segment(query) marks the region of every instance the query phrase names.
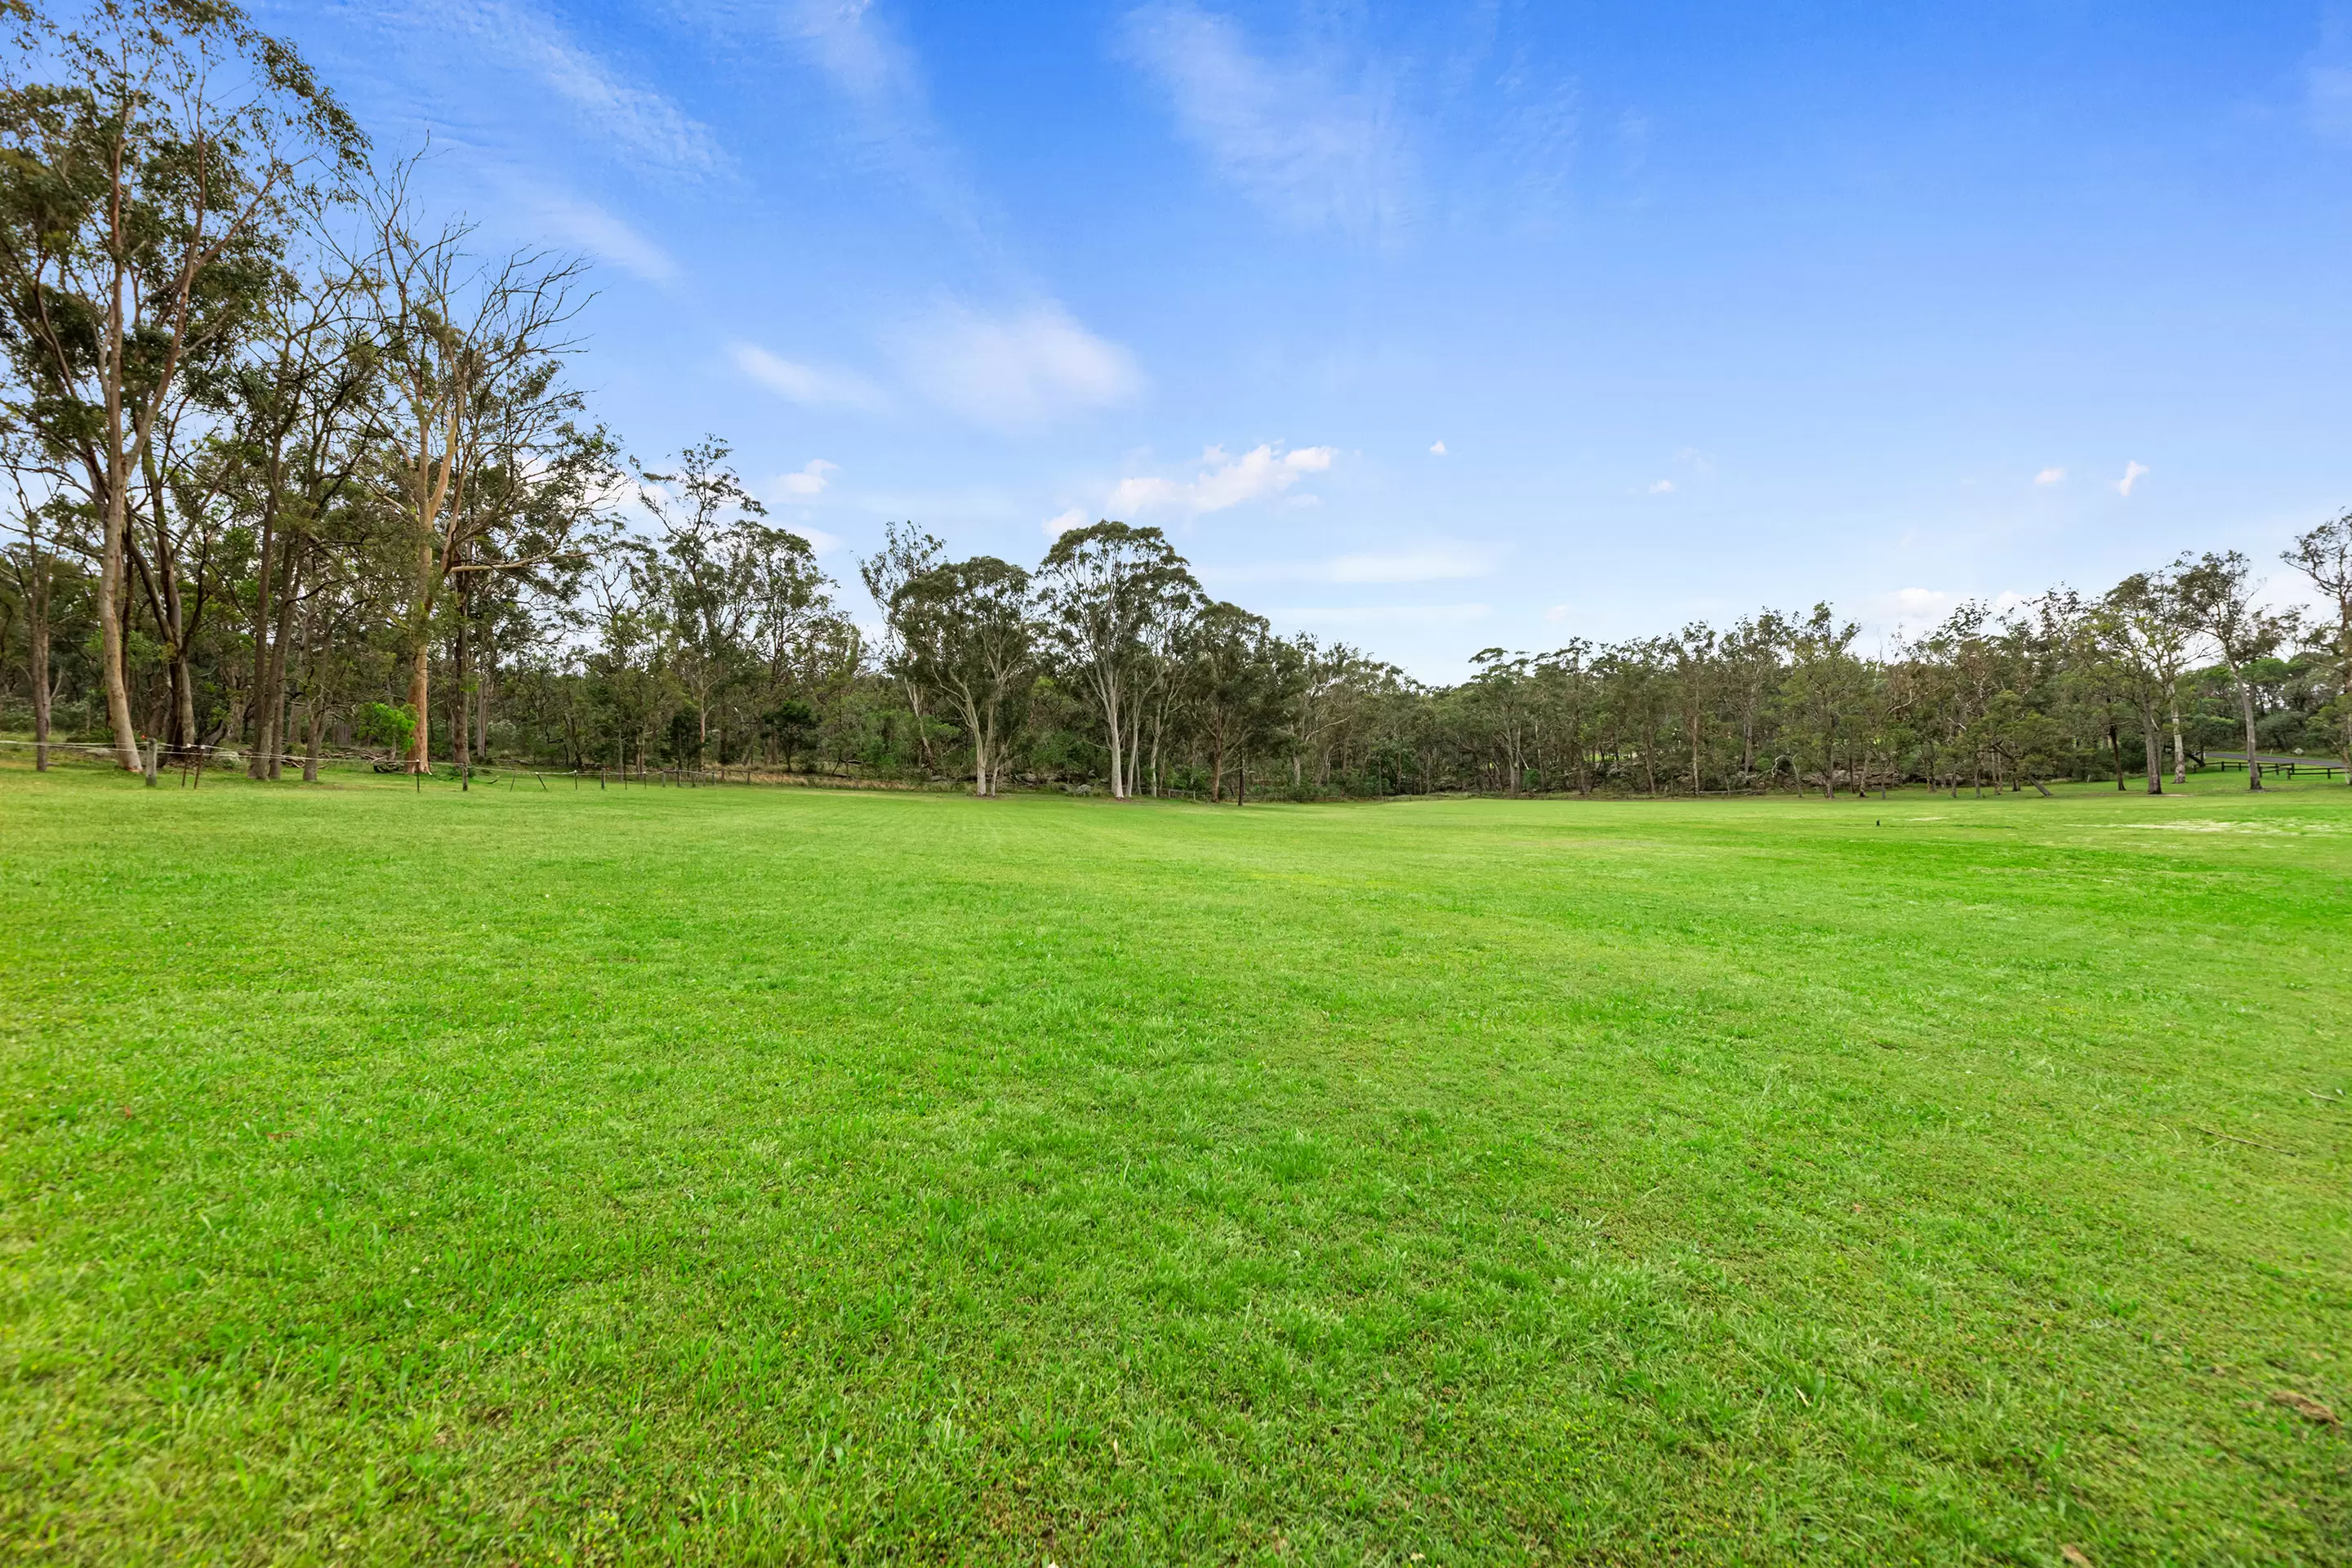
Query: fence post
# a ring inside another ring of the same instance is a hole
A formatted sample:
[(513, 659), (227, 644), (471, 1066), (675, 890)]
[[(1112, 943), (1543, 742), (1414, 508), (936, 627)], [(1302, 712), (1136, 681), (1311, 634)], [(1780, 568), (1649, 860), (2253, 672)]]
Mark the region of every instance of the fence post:
[(151, 735), (147, 747), (143, 769), (145, 787), (152, 789), (159, 786), (159, 741)]

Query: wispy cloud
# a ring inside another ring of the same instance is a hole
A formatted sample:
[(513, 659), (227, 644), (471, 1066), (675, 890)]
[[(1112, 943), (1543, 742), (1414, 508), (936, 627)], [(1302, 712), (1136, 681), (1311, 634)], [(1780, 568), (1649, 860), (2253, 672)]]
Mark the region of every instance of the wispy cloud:
[(1448, 449), (1446, 444), (1442, 438), (1432, 444), (1429, 450), (1432, 455), (1442, 457), (1448, 456)]
[(1675, 481), (1670, 479), (1660, 479), (1647, 487), (1647, 493), (1654, 495), (1672, 493), (1676, 488)]
[(2128, 462), (2122, 477), (2114, 485), (2118, 494), (2126, 498), (2130, 496), (2137, 481), (2151, 471), (2147, 467), (2135, 460)]
[(2034, 477), (2033, 483), (2038, 486), (2052, 486), (2063, 482), (2067, 476), (2067, 470), (2063, 467), (2050, 467), (2039, 471)]
[(677, 262), (663, 247), (596, 203), (541, 189), (533, 190), (519, 177), (509, 182), (509, 191), (520, 207), (533, 217), (550, 240), (584, 252), (649, 282), (665, 285), (677, 281), (680, 271)]
[(1235, 22), (1180, 1), (1141, 7), (1128, 16), (1121, 34), (1125, 53), (1166, 93), (1181, 131), (1237, 188), (1280, 220), (1302, 228), (1333, 227), (1368, 237), (1395, 226), (1404, 216), (1416, 163), (1392, 90), (1379, 71), (1366, 67), (1344, 73), (1334, 59), (1310, 58), (1277, 64), (1255, 49)]
[(1124, 403), (1138, 395), (1145, 385), (1143, 374), (1129, 350), (1086, 331), (1059, 303), (1045, 301), (1008, 313), (991, 315), (951, 305), (896, 333), (896, 345), (906, 378), (937, 403), (977, 425), (1009, 431), (1034, 429), (1076, 413)]
[(1110, 496), (1113, 513), (1122, 516), (1168, 510), (1206, 514), (1282, 493), (1307, 476), (1329, 470), (1336, 456), (1335, 449), (1325, 446), (1285, 450), (1272, 443), (1261, 445), (1235, 458), (1218, 446), (1204, 449), (1197, 473), (1190, 481), (1150, 476), (1124, 478)]
[(655, 88), (635, 79), (577, 41), (560, 22), (522, 0), (419, 0), (419, 4), (386, 11), (386, 20), (434, 37), (438, 47), (497, 60), (536, 81), (567, 104), (575, 121), (626, 162), (674, 176), (698, 178), (730, 170), (733, 163), (709, 127), (696, 121)]
[(730, 354), (738, 369), (748, 377), (794, 402), (812, 406), (832, 405), (867, 408), (879, 407), (884, 400), (873, 384), (852, 374), (828, 370), (783, 358), (759, 345), (739, 342), (730, 346)]
[(775, 14), (779, 31), (834, 90), (849, 113), (845, 134), (855, 162), (898, 178), (919, 195), (935, 214), (972, 240), (982, 240), (990, 228), (978, 191), (956, 150), (939, 127), (919, 56), (868, 0), (788, 0)]
[(1042, 521), (1042, 530), (1048, 539), (1058, 539), (1061, 534), (1072, 530), (1087, 526), (1090, 521), (1087, 512), (1077, 508), (1072, 508)]

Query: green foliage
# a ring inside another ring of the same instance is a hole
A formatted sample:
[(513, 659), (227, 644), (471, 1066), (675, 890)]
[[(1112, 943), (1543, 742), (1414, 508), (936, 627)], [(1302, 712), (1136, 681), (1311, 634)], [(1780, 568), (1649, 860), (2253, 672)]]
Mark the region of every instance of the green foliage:
[(416, 726), (416, 715), (404, 704), (396, 705), (379, 701), (360, 704), (353, 713), (352, 725), (353, 735), (362, 744), (383, 746), (389, 754), (395, 757), (405, 754), (414, 739)]
[(684, 765), (698, 763), (702, 755), (701, 715), (698, 709), (689, 703), (678, 707), (671, 715), (666, 736), (666, 753), (672, 762)]

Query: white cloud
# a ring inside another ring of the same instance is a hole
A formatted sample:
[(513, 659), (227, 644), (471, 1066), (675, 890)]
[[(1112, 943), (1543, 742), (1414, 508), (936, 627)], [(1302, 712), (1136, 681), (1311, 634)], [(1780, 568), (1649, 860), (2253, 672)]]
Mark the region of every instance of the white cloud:
[(1276, 609), (1269, 618), (1295, 625), (1351, 628), (1454, 626), (1483, 620), (1491, 614), (1491, 606), (1485, 604), (1343, 606), (1304, 606)]
[(1443, 457), (1448, 455), (1448, 449), (1443, 439), (1439, 439), (1430, 447), (1429, 451), (1433, 455)]
[(953, 306), (898, 333), (898, 346), (907, 377), (935, 401), (976, 424), (1006, 431), (1034, 428), (1073, 413), (1123, 403), (1138, 395), (1145, 383), (1130, 352), (1087, 331), (1058, 303), (1046, 301), (1008, 315), (988, 316)]
[(1234, 458), (1220, 447), (1206, 447), (1201, 459), (1202, 467), (1192, 480), (1181, 481), (1160, 477), (1132, 477), (1121, 480), (1110, 496), (1110, 510), (1122, 516), (1164, 510), (1186, 510), (1198, 515), (1223, 510), (1245, 502), (1280, 494), (1307, 475), (1328, 471), (1337, 453), (1329, 447), (1303, 447), (1286, 452), (1268, 442)]
[(529, 74), (572, 106), (575, 119), (628, 162), (676, 175), (696, 177), (729, 170), (731, 162), (709, 128), (687, 115), (660, 92), (631, 80), (573, 40), (560, 23), (520, 0), (427, 0), (396, 13), (406, 26), (436, 35), (442, 47), (500, 59)]
[(1669, 479), (1662, 479), (1648, 486), (1647, 493), (1654, 495), (1670, 493), (1674, 492), (1676, 488), (1675, 482)]
[(830, 473), (838, 472), (838, 465), (818, 458), (810, 461), (800, 470), (780, 476), (776, 484), (785, 496), (795, 500), (813, 500), (826, 489)]
[(2039, 471), (2034, 478), (2033, 483), (2038, 486), (2051, 486), (2063, 482), (2066, 477), (2067, 470), (2062, 467), (2050, 467)]
[(1546, 610), (1544, 617), (1547, 622), (1552, 624), (1562, 624), (1568, 619), (1571, 612), (1571, 606), (1566, 604), (1560, 604), (1549, 607)]
[(1282, 220), (1300, 227), (1333, 226), (1361, 235), (1393, 227), (1402, 215), (1414, 164), (1393, 95), (1372, 71), (1359, 72), (1354, 85), (1343, 85), (1328, 60), (1277, 67), (1256, 53), (1234, 22), (1181, 1), (1145, 6), (1129, 15), (1123, 30), (1126, 51), (1169, 96), (1180, 128), (1241, 191)]
[(645, 280), (658, 284), (671, 284), (679, 275), (679, 266), (665, 248), (593, 202), (541, 192), (524, 193), (519, 180), (509, 184), (551, 238), (608, 262)]
[(869, 408), (880, 405), (881, 398), (874, 387), (859, 377), (787, 360), (756, 345), (740, 342), (730, 346), (730, 356), (741, 374), (791, 400), (807, 405), (835, 405)]
[(2130, 497), (2137, 481), (2150, 471), (2147, 467), (2135, 460), (2128, 462), (2125, 473), (2114, 487), (2118, 494), (2125, 497)]
[(1048, 539), (1056, 539), (1065, 532), (1088, 525), (1089, 518), (1082, 509), (1071, 508), (1057, 515), (1044, 521), (1041, 527)]
[(824, 530), (795, 523), (789, 528), (790, 531), (808, 541), (814, 554), (821, 558), (835, 553), (843, 547), (845, 542), (841, 537)]

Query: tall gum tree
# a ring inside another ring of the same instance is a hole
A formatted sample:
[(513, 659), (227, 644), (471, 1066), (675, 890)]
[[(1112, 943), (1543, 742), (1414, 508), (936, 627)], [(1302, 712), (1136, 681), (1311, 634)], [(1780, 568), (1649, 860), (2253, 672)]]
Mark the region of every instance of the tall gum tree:
[(2249, 791), (2261, 791), (2263, 787), (2252, 665), (2273, 653), (2295, 629), (2293, 615), (2266, 611), (2254, 603), (2258, 585), (2252, 581), (2250, 564), (2242, 552), (2232, 551), (2221, 553), (2206, 552), (2192, 563), (2184, 558), (2176, 567), (2176, 581), (2188, 618), (2210, 639), (2229, 672), (2239, 700), (2243, 731)]
[(530, 249), (485, 260), (470, 252), (473, 226), (461, 221), (424, 228), (409, 190), (414, 161), (400, 167), (364, 198), (365, 244), (347, 258), (360, 279), (383, 381), (380, 416), (383, 454), (375, 474), (382, 499), (397, 517), (413, 564), (403, 620), (415, 728), (407, 767), (421, 773), (431, 766), (431, 658), (445, 590), (468, 574), (575, 564), (586, 554), (586, 530), (618, 492), (620, 476), (610, 439), (577, 426), (584, 400), (561, 379), (564, 358), (579, 347), (571, 326), (583, 304), (584, 262)]
[(1128, 731), (1144, 656), (1144, 635), (1170, 597), (1197, 589), (1185, 564), (1159, 529), (1106, 521), (1060, 534), (1035, 575), (1039, 601), (1047, 636), (1061, 661), (1090, 696), (1107, 731), (1113, 798), (1126, 799)]
[(2336, 607), (2333, 656), (2336, 693), (2332, 702), (2339, 755), (2346, 768), (2347, 784), (2352, 784), (2352, 511), (2347, 511), (2299, 537), (2283, 558), (2300, 572)]
[(2171, 573), (2135, 573), (2107, 592), (2091, 621), (2102, 647), (2123, 668), (2128, 691), (2141, 717), (2146, 751), (2147, 794), (2162, 795), (2164, 717), (2171, 712), (2176, 773), (2180, 765), (2181, 742), (2178, 719), (2178, 688), (2186, 669), (2193, 634)]
[(295, 195), (312, 177), (342, 180), (364, 157), (365, 139), (291, 47), (256, 29), (241, 9), (222, 0), (96, 0), (62, 19), (21, 7), (0, 71), (0, 325), (14, 373), (9, 411), (70, 465), (99, 528), (100, 678), (113, 754), (125, 770), (141, 766), (125, 669), (126, 552), (132, 492), (146, 467), (157, 417), (188, 361), (239, 330)]
[(931, 692), (959, 716), (972, 749), (976, 795), (985, 798), (998, 794), (997, 763), (1000, 732), (1008, 703), (1034, 668), (1034, 635), (1028, 614), (1032, 581), (1024, 570), (996, 558), (984, 556), (929, 569), (901, 584), (892, 596), (888, 609), (900, 673), (907, 682)]

